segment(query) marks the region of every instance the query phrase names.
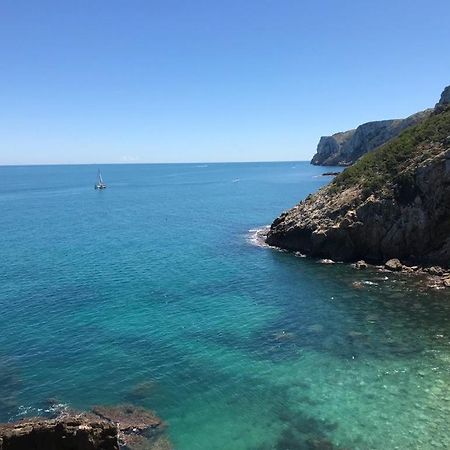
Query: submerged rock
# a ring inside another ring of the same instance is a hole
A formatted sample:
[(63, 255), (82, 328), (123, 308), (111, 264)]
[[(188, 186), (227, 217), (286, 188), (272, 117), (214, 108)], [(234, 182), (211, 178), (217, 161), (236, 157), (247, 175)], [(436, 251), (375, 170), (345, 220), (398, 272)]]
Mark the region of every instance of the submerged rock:
[(133, 450), (166, 448), (161, 446), (161, 440), (166, 441), (161, 435), (165, 426), (161, 419), (152, 412), (144, 408), (127, 405), (122, 405), (118, 406), (97, 406), (92, 409), (93, 413), (102, 418), (116, 425), (119, 432), (119, 443), (126, 449)]
[(142, 401), (148, 398), (154, 394), (158, 387), (157, 383), (152, 380), (147, 380), (136, 384), (133, 386), (127, 396), (134, 404), (137, 401)]
[(119, 406), (95, 406), (92, 410), (93, 413), (100, 417), (116, 424), (121, 432), (125, 433), (132, 432), (137, 432), (146, 433), (163, 426), (163, 421), (151, 411), (142, 408), (129, 405), (123, 405)]
[(135, 434), (127, 437), (127, 443), (121, 447), (125, 450), (173, 450), (170, 442), (165, 436), (161, 436), (156, 439), (149, 440), (149, 439), (145, 437), (140, 435)]

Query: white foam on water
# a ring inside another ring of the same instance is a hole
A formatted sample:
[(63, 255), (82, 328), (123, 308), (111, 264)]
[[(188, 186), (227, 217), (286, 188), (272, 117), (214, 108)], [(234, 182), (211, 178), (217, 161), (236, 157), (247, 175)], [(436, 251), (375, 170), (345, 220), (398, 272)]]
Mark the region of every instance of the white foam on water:
[(69, 405), (64, 403), (56, 403), (46, 408), (41, 408), (33, 406), (26, 405), (22, 405), (18, 406), (16, 414), (11, 418), (14, 419), (28, 417), (52, 415), (50, 416), (58, 416), (68, 411), (69, 409)]
[(248, 230), (247, 241), (251, 244), (255, 246), (267, 248), (271, 247), (265, 242), (265, 240), (268, 231), (270, 228), (269, 224), (265, 226), (260, 228), (252, 229)]

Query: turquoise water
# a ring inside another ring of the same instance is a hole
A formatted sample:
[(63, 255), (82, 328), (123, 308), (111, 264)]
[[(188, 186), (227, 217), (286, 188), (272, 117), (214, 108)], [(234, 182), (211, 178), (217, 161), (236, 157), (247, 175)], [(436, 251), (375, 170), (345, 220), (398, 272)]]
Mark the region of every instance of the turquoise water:
[(329, 180), (319, 176), (323, 169), (304, 163), (173, 165), (115, 165), (102, 167), (108, 190), (94, 192), (96, 166), (0, 167), (0, 320), (0, 419), (7, 420), (41, 412), (49, 396), (76, 408), (87, 408), (95, 404), (135, 403), (153, 409), (168, 422), (168, 432), (175, 448), (194, 450), (245, 450), (330, 448), (365, 449), (432, 449), (449, 447), (450, 391), (449, 292), (423, 289), (420, 280), (370, 270), (357, 271), (343, 264), (329, 265), (254, 245), (249, 231), (268, 223), (281, 212)]

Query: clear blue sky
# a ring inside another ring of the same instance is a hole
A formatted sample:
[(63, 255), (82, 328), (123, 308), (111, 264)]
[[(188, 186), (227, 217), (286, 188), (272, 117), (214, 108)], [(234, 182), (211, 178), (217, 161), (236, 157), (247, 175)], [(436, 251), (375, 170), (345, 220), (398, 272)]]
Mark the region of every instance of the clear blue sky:
[(444, 86), (450, 83), (450, 0), (372, 0), (287, 0), (177, 0), (146, 1), (132, 0), (0, 0), (0, 164), (295, 160), (310, 159), (321, 135), (352, 128), (365, 121), (405, 116), (435, 104)]

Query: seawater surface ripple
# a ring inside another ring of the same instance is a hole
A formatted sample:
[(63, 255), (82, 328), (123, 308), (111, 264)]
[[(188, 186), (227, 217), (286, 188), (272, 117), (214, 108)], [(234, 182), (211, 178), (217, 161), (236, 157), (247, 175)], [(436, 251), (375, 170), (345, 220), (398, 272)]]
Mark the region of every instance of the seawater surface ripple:
[(359, 449), (449, 449), (450, 392), (449, 292), (423, 289), (404, 275), (355, 270), (345, 264), (325, 265), (310, 259), (254, 245), (251, 233), (330, 180), (320, 176), (322, 169), (305, 163), (257, 163), (253, 164), (106, 165), (101, 167), (108, 188), (100, 192), (93, 190), (97, 166), (0, 167), (0, 420), (10, 420), (44, 412), (48, 397), (81, 410), (96, 404), (132, 403), (154, 409), (169, 425), (168, 431), (175, 448), (190, 450), (246, 450), (334, 448)]

